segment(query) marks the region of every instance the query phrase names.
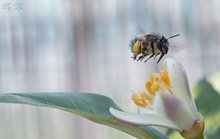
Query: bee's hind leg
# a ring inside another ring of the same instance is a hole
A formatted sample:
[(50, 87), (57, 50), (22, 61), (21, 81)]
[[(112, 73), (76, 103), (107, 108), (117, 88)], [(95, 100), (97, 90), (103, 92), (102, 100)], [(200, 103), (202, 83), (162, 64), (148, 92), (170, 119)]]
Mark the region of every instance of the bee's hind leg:
[(134, 60), (136, 60), (136, 59), (138, 55), (136, 54), (134, 54), (133, 57), (130, 57)]
[(143, 62), (146, 62), (155, 55), (154, 53), (149, 57)]
[(130, 57), (134, 60), (136, 60), (136, 57)]
[(139, 61), (144, 60), (142, 59), (146, 56), (142, 55), (137, 59), (137, 61), (141, 60)]

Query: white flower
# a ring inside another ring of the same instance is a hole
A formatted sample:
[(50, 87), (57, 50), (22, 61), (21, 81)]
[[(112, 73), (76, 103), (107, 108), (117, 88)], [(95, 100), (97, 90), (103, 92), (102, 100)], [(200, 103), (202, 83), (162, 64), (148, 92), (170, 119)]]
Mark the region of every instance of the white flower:
[(174, 129), (180, 132), (183, 137), (190, 138), (203, 138), (204, 124), (203, 119), (197, 110), (195, 103), (191, 95), (187, 78), (185, 71), (181, 64), (174, 60), (170, 58), (165, 60), (165, 68), (160, 68), (161, 74), (155, 73), (151, 74), (150, 80), (146, 83), (146, 87), (149, 93), (144, 92), (140, 92), (139, 95), (133, 95), (132, 99), (136, 105), (142, 108), (146, 112), (137, 114), (135, 113), (129, 113), (120, 111), (110, 107), (110, 113), (117, 119), (131, 124), (138, 125), (160, 126)]

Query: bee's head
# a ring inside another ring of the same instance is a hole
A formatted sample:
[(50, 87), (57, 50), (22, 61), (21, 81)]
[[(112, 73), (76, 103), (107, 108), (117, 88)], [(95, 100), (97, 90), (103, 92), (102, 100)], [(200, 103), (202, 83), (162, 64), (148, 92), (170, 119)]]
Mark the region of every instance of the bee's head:
[(158, 48), (162, 53), (167, 54), (169, 49), (169, 44), (168, 39), (176, 37), (180, 35), (181, 34), (178, 34), (171, 36), (169, 38), (165, 38), (162, 34), (162, 37), (159, 42)]
[(158, 48), (162, 53), (167, 54), (169, 49), (168, 46), (169, 48), (169, 44), (168, 39), (166, 39), (163, 35), (159, 42), (158, 47)]

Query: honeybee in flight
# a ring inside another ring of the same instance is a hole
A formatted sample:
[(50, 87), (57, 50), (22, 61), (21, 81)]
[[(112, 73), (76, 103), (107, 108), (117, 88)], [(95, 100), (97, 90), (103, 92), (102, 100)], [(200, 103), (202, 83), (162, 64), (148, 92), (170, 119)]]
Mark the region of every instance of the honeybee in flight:
[(139, 61), (143, 60), (145, 57), (150, 56), (143, 62), (145, 62), (148, 60), (153, 57), (156, 58), (159, 54), (160, 56), (158, 60), (157, 63), (159, 63), (159, 62), (165, 54), (167, 54), (169, 50), (169, 42), (168, 40), (175, 37), (179, 36), (181, 34), (178, 34), (171, 36), (167, 38), (166, 38), (162, 35), (158, 33), (146, 33), (141, 35), (140, 35), (134, 38), (130, 43), (130, 47), (133, 54), (133, 59)]

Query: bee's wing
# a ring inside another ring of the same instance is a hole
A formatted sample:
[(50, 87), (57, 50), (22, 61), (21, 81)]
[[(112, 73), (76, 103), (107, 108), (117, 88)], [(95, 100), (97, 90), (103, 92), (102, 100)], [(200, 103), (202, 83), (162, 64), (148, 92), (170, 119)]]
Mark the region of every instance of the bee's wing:
[(169, 45), (170, 52), (171, 51), (177, 53), (181, 51), (182, 50), (184, 49), (182, 47), (178, 47), (173, 45)]
[(140, 34), (144, 34), (145, 33), (143, 28), (139, 25), (138, 24), (137, 29)]

